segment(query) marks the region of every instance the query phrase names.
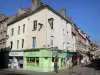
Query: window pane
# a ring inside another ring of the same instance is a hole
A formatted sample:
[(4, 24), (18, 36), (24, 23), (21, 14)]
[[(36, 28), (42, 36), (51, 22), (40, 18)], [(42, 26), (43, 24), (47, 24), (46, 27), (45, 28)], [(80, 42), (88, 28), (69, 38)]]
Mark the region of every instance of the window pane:
[(19, 46), (19, 40), (17, 40), (17, 50)]
[(12, 28), (11, 31), (11, 36), (15, 35), (14, 34), (14, 28)]
[(37, 28), (37, 20), (33, 21), (33, 30), (36, 30)]
[(39, 57), (36, 57), (36, 65), (39, 65)]
[(20, 26), (18, 26), (18, 34), (20, 34)]
[(10, 43), (11, 45), (11, 50), (13, 46), (13, 44), (12, 40)]
[(24, 46), (24, 39), (22, 39), (22, 49)]
[(35, 58), (34, 57), (30, 57), (30, 63), (36, 64), (35, 63)]
[(25, 31), (25, 23), (23, 26), (23, 34)]
[(34, 49), (36, 45), (36, 37), (31, 38), (33, 39), (32, 46)]

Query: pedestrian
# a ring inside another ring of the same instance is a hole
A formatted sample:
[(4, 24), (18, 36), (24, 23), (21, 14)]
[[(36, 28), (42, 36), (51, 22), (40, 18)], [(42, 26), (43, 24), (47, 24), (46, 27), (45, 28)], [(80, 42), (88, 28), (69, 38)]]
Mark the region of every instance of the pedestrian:
[(81, 65), (83, 67), (85, 63), (85, 59), (82, 54)]
[(54, 70), (57, 74), (58, 72), (58, 67), (59, 69), (58, 62), (58, 57), (56, 55), (54, 63)]

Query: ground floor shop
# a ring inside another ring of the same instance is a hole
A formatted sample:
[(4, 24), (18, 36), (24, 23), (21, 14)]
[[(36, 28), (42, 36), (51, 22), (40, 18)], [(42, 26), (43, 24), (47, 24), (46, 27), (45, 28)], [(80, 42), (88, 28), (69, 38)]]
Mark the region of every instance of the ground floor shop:
[(13, 69), (14, 68), (19, 69), (23, 69), (23, 60), (24, 52), (19, 52), (13, 51), (15, 52), (10, 52), (9, 55), (9, 60), (8, 67)]
[(67, 68), (70, 68), (71, 63), (73, 67), (74, 66), (77, 65), (77, 60), (78, 56), (77, 58), (77, 52), (71, 52), (67, 51)]
[[(54, 71), (54, 67), (55, 55), (53, 55), (53, 51), (49, 49), (31, 49), (29, 50), (25, 50), (24, 53), (24, 67), (22, 67), (26, 70), (31, 70), (38, 71), (47, 72)], [(66, 52), (58, 51), (57, 50), (58, 63), (59, 69), (63, 69), (66, 68)]]

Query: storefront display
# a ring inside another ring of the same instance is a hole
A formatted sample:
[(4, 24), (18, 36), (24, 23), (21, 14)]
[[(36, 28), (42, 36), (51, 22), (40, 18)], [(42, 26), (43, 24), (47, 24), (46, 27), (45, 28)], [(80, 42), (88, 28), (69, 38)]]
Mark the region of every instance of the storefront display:
[(36, 49), (38, 50), (34, 49), (36, 50), (32, 49), (34, 50), (25, 50), (24, 53), (24, 69), (27, 70), (39, 71), (46, 72), (51, 71), (51, 68), (49, 68), (53, 65), (49, 65), (52, 63), (52, 51), (51, 53), (50, 49)]
[(23, 59), (24, 53), (22, 52), (10, 52), (9, 55), (9, 62), (8, 67), (14, 69), (12, 68), (20, 69), (18, 68), (23, 68)]

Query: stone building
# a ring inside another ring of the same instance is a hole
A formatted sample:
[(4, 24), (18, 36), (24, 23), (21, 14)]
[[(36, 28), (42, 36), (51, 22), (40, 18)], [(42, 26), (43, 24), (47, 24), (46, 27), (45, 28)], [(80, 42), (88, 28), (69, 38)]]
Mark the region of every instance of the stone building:
[(7, 23), (8, 17), (2, 14), (0, 14), (0, 48), (5, 48), (6, 46), (7, 33)]

